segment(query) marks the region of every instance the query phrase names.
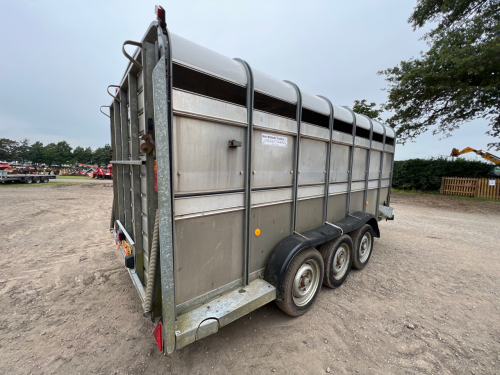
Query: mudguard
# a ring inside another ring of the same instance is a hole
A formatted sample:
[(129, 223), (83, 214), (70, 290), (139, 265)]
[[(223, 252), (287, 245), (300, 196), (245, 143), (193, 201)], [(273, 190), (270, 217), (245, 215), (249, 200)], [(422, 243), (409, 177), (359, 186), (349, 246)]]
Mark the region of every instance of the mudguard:
[(273, 250), (266, 264), (264, 275), (264, 280), (276, 287), (277, 291), (277, 299), (282, 300), (284, 291), (284, 280), (286, 272), (291, 261), (300, 251), (311, 247), (315, 247), (329, 241), (333, 240), (341, 235), (354, 231), (366, 223), (372, 226), (375, 237), (380, 238), (380, 233), (377, 220), (374, 215), (368, 213), (356, 212), (339, 221), (333, 223), (335, 226), (327, 224), (312, 230), (297, 234), (291, 235), (280, 241)]

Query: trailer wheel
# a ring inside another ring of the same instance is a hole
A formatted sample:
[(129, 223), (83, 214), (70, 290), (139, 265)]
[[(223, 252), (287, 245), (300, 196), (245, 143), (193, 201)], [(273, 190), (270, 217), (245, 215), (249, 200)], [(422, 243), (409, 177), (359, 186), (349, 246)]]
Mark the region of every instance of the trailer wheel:
[(40, 182), (44, 183), (48, 183), (49, 181), (48, 177), (42, 177), (42, 181)]
[(351, 236), (353, 243), (354, 254), (353, 255), (352, 267), (356, 269), (361, 270), (366, 266), (370, 258), (373, 249), (374, 239), (374, 234), (373, 230), (371, 226), (366, 224), (352, 233)]
[(336, 239), (328, 242), (322, 245), (321, 250), (325, 266), (325, 271), (323, 280), (323, 284), (331, 288), (336, 288), (343, 284), (351, 268), (352, 260), (352, 254), (353, 244), (351, 238), (347, 235), (342, 235)]
[(316, 298), (320, 289), (324, 271), (324, 266), (323, 259), (319, 251), (314, 248), (310, 248), (301, 252), (291, 261), (284, 278), (284, 299), (276, 302), (279, 308), (287, 314), (293, 317), (300, 316), (310, 309)]
[(36, 183), (40, 183), (41, 182), (41, 178), (39, 177), (34, 177), (34, 182)]
[(29, 184), (31, 184), (33, 181), (31, 177), (27, 177), (26, 179), (25, 177), (24, 183)]

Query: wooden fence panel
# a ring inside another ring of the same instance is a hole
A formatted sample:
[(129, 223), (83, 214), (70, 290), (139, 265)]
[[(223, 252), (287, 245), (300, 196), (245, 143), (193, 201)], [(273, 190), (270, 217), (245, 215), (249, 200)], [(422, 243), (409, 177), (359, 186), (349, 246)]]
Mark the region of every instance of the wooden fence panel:
[(473, 178), (451, 177), (443, 177), (440, 192), (442, 194), (458, 195), (476, 197), (482, 197), (492, 199), (500, 199), (500, 179), (496, 178), (483, 178), (479, 179)]
[(486, 198), (495, 199), (500, 199), (500, 179), (496, 178), (483, 178), (478, 180), (478, 191), (477, 196)]
[(440, 192), (443, 194), (459, 195), (466, 196), (475, 196), (476, 192), (477, 183), (477, 179), (472, 178), (450, 177), (443, 177), (442, 182), (442, 186)]

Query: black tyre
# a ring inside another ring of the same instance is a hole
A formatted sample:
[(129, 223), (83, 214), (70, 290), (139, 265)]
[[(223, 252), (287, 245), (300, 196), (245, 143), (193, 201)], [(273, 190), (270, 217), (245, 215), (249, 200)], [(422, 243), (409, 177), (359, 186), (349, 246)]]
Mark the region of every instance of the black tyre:
[(357, 230), (351, 233), (351, 237), (353, 242), (353, 255), (352, 268), (360, 270), (366, 267), (371, 257), (374, 241), (374, 233), (371, 225), (365, 224)]
[(319, 251), (313, 248), (309, 248), (299, 253), (291, 262), (286, 273), (284, 283), (284, 299), (276, 302), (279, 308), (287, 314), (294, 317), (302, 315), (311, 308), (320, 290), (324, 272), (324, 266), (323, 259)]
[(31, 177), (27, 177), (26, 179), (25, 177), (24, 183), (29, 184), (30, 184), (34, 181), (33, 180)]
[(34, 183), (40, 183), (41, 182), (41, 178), (37, 176), (38, 177), (34, 177)]
[(42, 181), (40, 182), (44, 183), (48, 183), (49, 182), (49, 178), (47, 177), (42, 177)]
[(353, 249), (353, 244), (351, 238), (347, 235), (343, 235), (334, 240), (323, 244), (320, 250), (324, 261), (324, 266), (325, 270), (323, 280), (323, 284), (331, 288), (336, 288), (343, 284), (351, 268)]

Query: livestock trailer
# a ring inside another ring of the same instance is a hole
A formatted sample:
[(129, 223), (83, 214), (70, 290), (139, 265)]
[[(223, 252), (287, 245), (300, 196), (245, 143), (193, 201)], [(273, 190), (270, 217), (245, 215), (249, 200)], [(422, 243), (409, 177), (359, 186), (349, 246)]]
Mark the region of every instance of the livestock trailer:
[[(378, 220), (394, 218), (389, 204), (396, 135), (392, 128), (303, 90), (292, 82), (280, 80), (254, 69), (242, 59), (231, 59), (169, 32), (163, 8), (157, 7), (157, 20), (152, 23), (140, 42), (125, 41), (122, 50), (129, 62), (120, 84), (108, 86), (108, 93), (113, 97), (109, 110), (111, 132), (114, 198), (110, 228), (124, 255), (126, 266), (143, 304), (144, 316), (155, 322), (154, 337), (165, 355), (216, 332), (221, 327), (274, 300), (285, 313), (296, 317), (310, 309), (323, 284), (329, 287), (340, 287), (352, 267), (362, 270), (371, 258), (374, 237), (380, 237)], [(126, 45), (137, 46), (131, 55), (125, 49)]]

